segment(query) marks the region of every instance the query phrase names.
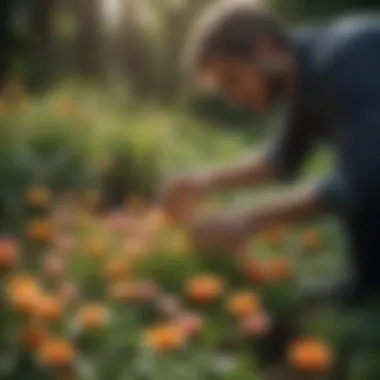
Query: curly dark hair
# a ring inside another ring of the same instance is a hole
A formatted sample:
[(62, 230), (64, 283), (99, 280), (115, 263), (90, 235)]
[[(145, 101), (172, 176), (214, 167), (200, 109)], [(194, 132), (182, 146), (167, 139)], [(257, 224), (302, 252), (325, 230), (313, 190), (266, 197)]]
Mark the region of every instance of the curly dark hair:
[(254, 1), (236, 1), (232, 2), (218, 1), (204, 9), (193, 25), (185, 42), (185, 47), (183, 59), (183, 68), (190, 73), (199, 68), (210, 59), (217, 58), (226, 58), (249, 59), (254, 57), (255, 53), (254, 48), (254, 41), (255, 37), (262, 36), (271, 37), (280, 46), (284, 48), (291, 48), (291, 43), (289, 37), (281, 23), (269, 12), (262, 8), (257, 6)]

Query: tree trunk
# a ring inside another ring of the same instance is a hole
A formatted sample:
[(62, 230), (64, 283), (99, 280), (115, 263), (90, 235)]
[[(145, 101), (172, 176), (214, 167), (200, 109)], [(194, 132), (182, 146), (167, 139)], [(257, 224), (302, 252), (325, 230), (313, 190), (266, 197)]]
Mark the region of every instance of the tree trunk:
[(55, 0), (36, 0), (30, 10), (30, 21), (31, 43), (30, 49), (31, 55), (31, 84), (34, 89), (39, 89), (50, 82), (54, 75), (55, 62), (54, 57), (54, 13), (56, 4)]
[(90, 79), (99, 79), (102, 75), (102, 71), (101, 52), (103, 40), (102, 35), (102, 0), (76, 0), (74, 3), (74, 11), (78, 29), (78, 33), (76, 41), (75, 54), (77, 58), (78, 68), (81, 75)]
[(117, 45), (120, 56), (120, 64), (122, 68), (122, 73), (129, 83), (132, 95), (139, 98), (151, 95), (154, 88), (154, 49), (153, 44), (146, 32), (144, 26), (139, 18), (138, 11), (138, 6), (141, 6), (141, 0), (122, 1), (120, 26)]
[(4, 0), (0, 2), (0, 58), (0, 90), (3, 87), (9, 68), (12, 52), (12, 45), (13, 35), (11, 29), (12, 0)]
[(179, 91), (181, 88), (181, 75), (180, 64), (185, 38), (189, 28), (200, 10), (211, 1), (209, 0), (187, 0), (183, 6), (178, 7), (168, 4), (164, 4), (161, 11), (164, 16), (164, 20), (163, 24), (165, 28), (164, 33), (162, 53), (161, 71), (160, 73), (162, 84), (160, 87), (162, 92), (162, 98), (169, 102), (175, 101), (178, 97)]

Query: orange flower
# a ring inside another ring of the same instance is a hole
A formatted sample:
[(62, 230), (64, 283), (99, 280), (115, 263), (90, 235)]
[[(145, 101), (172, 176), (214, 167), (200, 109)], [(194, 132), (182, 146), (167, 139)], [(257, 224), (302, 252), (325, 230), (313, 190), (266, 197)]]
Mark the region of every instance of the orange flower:
[(323, 240), (321, 231), (320, 231), (316, 229), (312, 229), (307, 231), (303, 234), (301, 243), (302, 247), (305, 251), (315, 251), (320, 248), (322, 244), (322, 240)]
[(129, 282), (120, 282), (115, 284), (111, 287), (111, 296), (115, 299), (120, 302), (128, 302), (136, 299), (136, 288), (134, 284)]
[(281, 281), (290, 279), (293, 275), (293, 271), (290, 262), (284, 258), (275, 259), (261, 262), (252, 263), (245, 266), (244, 271), (249, 279), (255, 282), (260, 282), (258, 283), (266, 282)]
[(278, 258), (276, 259), (271, 260), (273, 261), (269, 261), (269, 271), (271, 279), (276, 280), (281, 280), (279, 281), (291, 279), (293, 275), (293, 270), (290, 261), (285, 258)]
[(42, 344), (38, 351), (38, 356), (40, 360), (42, 365), (49, 368), (60, 368), (69, 366), (74, 360), (76, 356), (76, 351), (72, 344), (66, 340), (49, 338), (49, 339), (42, 343)]
[(43, 343), (43, 342), (47, 340), (49, 336), (49, 334), (45, 329), (40, 326), (30, 325), (24, 331), (22, 337), (23, 342), (26, 348), (30, 350), (34, 351), (39, 349)]
[(218, 297), (222, 293), (224, 284), (220, 278), (216, 276), (212, 275), (203, 275), (193, 279), (189, 281), (186, 287), (186, 293), (188, 297), (192, 300), (196, 302), (203, 303), (207, 303), (212, 301)]
[(42, 219), (33, 220), (27, 223), (27, 235), (30, 239), (39, 243), (49, 243), (54, 238), (55, 227), (51, 220), (46, 220)]
[(11, 279), (7, 286), (7, 295), (12, 308), (21, 313), (29, 315), (35, 312), (38, 302), (41, 296), (41, 289), (36, 281), (31, 277), (22, 275)]
[(244, 292), (233, 295), (229, 298), (227, 302), (227, 308), (230, 313), (239, 318), (258, 313), (261, 309), (261, 302), (260, 298), (256, 294), (249, 292)]
[(9, 269), (14, 266), (17, 261), (18, 261), (19, 255), (19, 248), (17, 244), (12, 239), (8, 238), (0, 238), (0, 270), (3, 269)]
[(84, 330), (95, 330), (103, 327), (107, 325), (109, 321), (110, 314), (108, 309), (102, 305), (98, 304), (90, 304), (81, 308), (78, 313), (78, 319), (79, 323)]
[(7, 293), (9, 297), (11, 297), (18, 293), (23, 291), (25, 290), (29, 292), (30, 293), (40, 293), (41, 289), (39, 284), (35, 278), (29, 275), (24, 274), (20, 274), (10, 279), (7, 285)]
[(332, 365), (334, 358), (331, 348), (324, 342), (314, 339), (304, 339), (294, 342), (290, 347), (288, 353), (288, 359), (293, 368), (301, 372), (316, 373), (326, 372)]
[(45, 206), (49, 203), (51, 199), (51, 195), (48, 189), (41, 187), (36, 186), (32, 186), (27, 189), (26, 193), (26, 197), (29, 204), (30, 205), (34, 207), (40, 207)]
[(159, 325), (152, 328), (147, 331), (146, 336), (146, 342), (148, 346), (155, 351), (164, 352), (172, 351), (180, 349), (184, 345), (185, 341), (185, 337), (181, 329), (178, 325), (174, 324), (168, 324), (166, 325)]
[(269, 229), (265, 231), (261, 234), (261, 238), (265, 241), (270, 243), (278, 245), (283, 243), (286, 237), (288, 232), (288, 228), (284, 225), (280, 225)]
[(40, 296), (37, 301), (35, 311), (35, 316), (41, 320), (50, 323), (55, 322), (61, 318), (64, 312), (64, 308), (59, 298), (51, 296)]
[(130, 273), (130, 267), (127, 262), (126, 259), (122, 258), (115, 258), (106, 263), (105, 268), (105, 274), (108, 279), (114, 281), (125, 280), (128, 276)]
[(138, 301), (150, 301), (156, 298), (158, 294), (158, 289), (156, 285), (152, 282), (148, 281), (140, 281), (135, 283), (129, 282), (120, 282), (115, 284), (111, 289), (111, 295), (117, 300), (121, 302)]

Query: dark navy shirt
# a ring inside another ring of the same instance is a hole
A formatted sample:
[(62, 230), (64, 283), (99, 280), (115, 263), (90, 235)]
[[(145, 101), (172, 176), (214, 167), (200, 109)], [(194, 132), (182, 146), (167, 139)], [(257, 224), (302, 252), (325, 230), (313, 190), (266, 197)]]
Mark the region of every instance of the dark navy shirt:
[(336, 162), (330, 174), (318, 184), (320, 197), (329, 209), (357, 212), (356, 210), (380, 204), (380, 14), (363, 15), (346, 16), (325, 25), (306, 28), (296, 31), (294, 38), (300, 69), (300, 91), (297, 99), (286, 111), (286, 115), (282, 115), (280, 129), (269, 149), (269, 158), (278, 169), (284, 178), (291, 178), (298, 170), (303, 161), (320, 142), (332, 143), (336, 152)]

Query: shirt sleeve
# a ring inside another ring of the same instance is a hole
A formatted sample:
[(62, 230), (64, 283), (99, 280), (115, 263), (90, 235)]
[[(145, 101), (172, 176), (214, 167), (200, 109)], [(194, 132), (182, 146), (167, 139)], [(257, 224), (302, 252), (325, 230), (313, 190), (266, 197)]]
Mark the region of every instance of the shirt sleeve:
[(293, 179), (300, 168), (304, 160), (309, 154), (314, 143), (314, 136), (313, 119), (309, 117), (308, 113), (302, 110), (297, 105), (278, 114), (275, 117), (280, 117), (280, 121), (274, 120), (274, 135), (269, 138), (269, 142), (265, 150), (265, 155), (268, 161), (276, 170), (281, 179)]

